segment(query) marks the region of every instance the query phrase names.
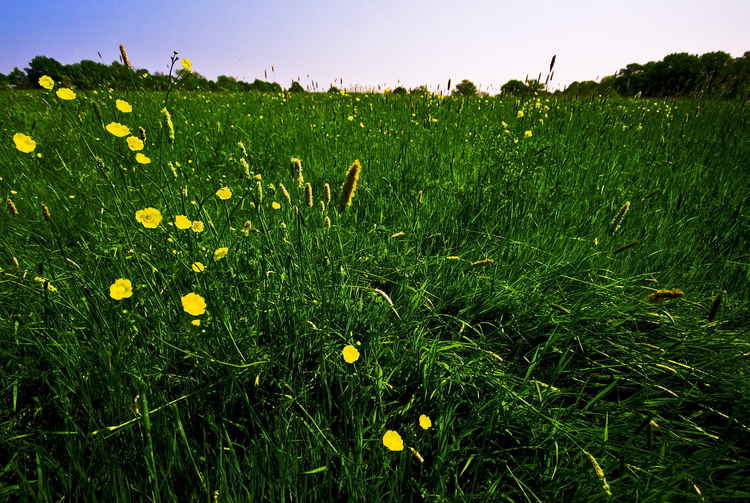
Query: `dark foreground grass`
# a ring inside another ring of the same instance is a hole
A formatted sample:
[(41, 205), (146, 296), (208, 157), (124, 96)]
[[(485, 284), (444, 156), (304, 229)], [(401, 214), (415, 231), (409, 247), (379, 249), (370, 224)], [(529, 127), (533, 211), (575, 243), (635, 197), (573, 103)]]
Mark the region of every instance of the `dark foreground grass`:
[[(750, 287), (749, 111), (740, 104), (650, 101), (469, 100), (388, 96), (266, 96), (174, 93), (169, 99), (177, 140), (170, 144), (160, 123), (164, 95), (83, 93), (66, 103), (49, 93), (0, 93), (0, 195), (11, 198), (18, 214), (0, 211), (0, 497), (10, 500), (197, 501), (750, 501)], [(147, 165), (136, 164), (124, 141), (103, 129), (111, 120), (146, 130)], [(356, 158), (363, 164), (362, 177), (351, 208), (335, 207), (345, 172)], [(289, 170), (290, 156), (302, 159), (304, 181), (312, 183), (315, 204), (309, 209)], [(179, 299), (191, 291), (206, 298), (207, 312), (194, 318), (184, 311)], [(142, 227), (133, 214), (146, 207), (158, 208), (165, 218), (156, 229)], [(111, 299), (108, 288), (118, 277), (132, 280), (132, 298)], [(205, 222), (205, 231), (179, 230), (169, 223), (178, 215)], [(653, 304), (646, 297), (658, 289), (680, 288), (685, 296)], [(35, 139), (34, 153), (16, 151), (11, 137), (19, 131)], [(399, 432), (407, 448), (393, 452), (381, 443), (387, 429)], [(358, 347), (360, 360), (348, 365), (341, 356), (348, 343)], [(134, 112), (125, 115), (114, 108), (115, 97), (130, 101)], [(324, 183), (333, 187), (333, 203), (320, 208)], [(233, 191), (228, 201), (214, 195), (224, 185)], [(421, 413), (432, 418), (432, 429), (419, 428)], [(214, 262), (213, 251), (227, 246), (227, 257)], [(616, 228), (615, 218), (626, 201), (631, 204)], [(207, 267), (201, 274), (191, 270), (197, 260)], [(278, 183), (287, 187), (292, 203), (286, 202)]]

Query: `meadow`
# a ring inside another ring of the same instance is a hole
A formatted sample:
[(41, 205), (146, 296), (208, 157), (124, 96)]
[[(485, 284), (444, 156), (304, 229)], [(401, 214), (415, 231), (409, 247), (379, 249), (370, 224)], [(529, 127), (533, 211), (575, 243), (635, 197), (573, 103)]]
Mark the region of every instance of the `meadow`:
[(0, 92), (0, 355), (0, 499), (34, 501), (638, 501), (750, 501), (750, 113), (743, 103), (682, 100), (468, 98), (382, 94), (231, 94), (188, 92), (59, 91), (53, 90)]

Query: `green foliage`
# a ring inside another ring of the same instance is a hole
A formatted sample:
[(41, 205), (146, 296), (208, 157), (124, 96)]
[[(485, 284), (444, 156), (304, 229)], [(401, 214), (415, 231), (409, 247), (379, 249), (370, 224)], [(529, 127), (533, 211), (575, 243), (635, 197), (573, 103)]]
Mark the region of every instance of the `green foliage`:
[(430, 92), (426, 85), (421, 85), (411, 89), (410, 94), (425, 96), (429, 95), (431, 93)]
[(521, 97), (529, 95), (529, 89), (527, 85), (522, 82), (518, 80), (510, 80), (501, 87), (501, 95), (521, 96)]
[(393, 94), (399, 95), (403, 95), (407, 94), (408, 90), (404, 87), (400, 86), (398, 87), (397, 87), (393, 90)]
[(455, 86), (455, 88), (452, 92), (452, 94), (457, 95), (468, 97), (477, 95), (477, 89), (475, 85), (470, 81), (465, 79)]
[(305, 93), (306, 91), (301, 85), (298, 81), (293, 81), (288, 91), (292, 93)]
[[(0, 499), (11, 501), (610, 501), (591, 459), (608, 482), (613, 501), (701, 501), (741, 501), (750, 499), (748, 350), (750, 217), (748, 211), (749, 110), (732, 103), (680, 100), (462, 99), (409, 96), (307, 94), (182, 92), (178, 84), (167, 100), (177, 135), (173, 144), (159, 125), (166, 94), (131, 90), (111, 93), (78, 91), (76, 101), (62, 101), (46, 91), (0, 93), (0, 197), (13, 199), (18, 214), (0, 210), (0, 425)], [(318, 205), (326, 183), (337, 192), (355, 158), (363, 165), (354, 203), (344, 211)], [(147, 164), (137, 164), (124, 138), (115, 138), (102, 127), (113, 120), (146, 132)], [(316, 201), (310, 209), (288, 170), (290, 157), (300, 158)], [(204, 296), (208, 309), (195, 327), (180, 302), (188, 291)], [(157, 207), (165, 219), (152, 230), (135, 221), (136, 210)], [(133, 296), (115, 301), (108, 289), (119, 277), (132, 280)], [(646, 295), (668, 288), (682, 288), (686, 296), (652, 305)], [(398, 431), (407, 447), (398, 453), (386, 450), (381, 441), (386, 430)], [(35, 139), (35, 152), (18, 152), (10, 137), (19, 131)], [(202, 233), (176, 228), (177, 214), (206, 224)], [(361, 358), (348, 365), (341, 349), (355, 344)], [(626, 201), (631, 203), (615, 234), (609, 229)], [(117, 112), (115, 98), (132, 103), (132, 114)], [(431, 416), (432, 429), (419, 428), (420, 414)], [(220, 187), (232, 188), (228, 201), (216, 197)], [(214, 261), (214, 249), (228, 247), (227, 257)], [(289, 187), (289, 204), (278, 184)]]

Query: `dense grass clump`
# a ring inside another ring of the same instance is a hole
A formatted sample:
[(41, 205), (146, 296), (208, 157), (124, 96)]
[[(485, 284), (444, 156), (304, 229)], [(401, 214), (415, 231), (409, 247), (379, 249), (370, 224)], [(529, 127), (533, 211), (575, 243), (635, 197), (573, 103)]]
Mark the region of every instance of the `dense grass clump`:
[(749, 112), (739, 104), (684, 101), (583, 101), (472, 99), (385, 95), (296, 94), (289, 95), (81, 92), (66, 100), (49, 91), (0, 93), (0, 192), (7, 207), (0, 211), (0, 496), (28, 500), (277, 501), (699, 501), (750, 500), (750, 335)]

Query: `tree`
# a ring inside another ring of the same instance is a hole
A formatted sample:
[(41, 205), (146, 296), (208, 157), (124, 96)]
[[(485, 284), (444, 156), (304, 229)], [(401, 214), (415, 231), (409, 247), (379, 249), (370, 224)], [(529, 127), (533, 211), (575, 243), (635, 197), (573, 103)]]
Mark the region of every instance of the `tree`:
[(398, 87), (397, 87), (393, 90), (393, 94), (399, 95), (403, 95), (407, 94), (407, 90), (404, 87), (400, 86)]
[(475, 85), (470, 81), (464, 78), (460, 83), (456, 85), (454, 91), (453, 89), (453, 94), (467, 97), (470, 96), (475, 96), (477, 93), (477, 89)]
[(340, 90), (336, 87), (332, 85), (331, 85), (328, 90), (327, 93), (334, 94), (339, 94), (340, 92)]
[(306, 92), (304, 88), (302, 87), (298, 81), (293, 81), (288, 91), (291, 93), (304, 93)]
[(25, 69), (28, 81), (32, 87), (40, 87), (38, 84), (38, 79), (44, 75), (47, 75), (56, 81), (60, 80), (64, 72), (63, 69), (63, 65), (55, 59), (43, 56), (36, 56), (29, 62), (29, 67)]
[(410, 94), (421, 95), (429, 95), (430, 93), (426, 85), (420, 85), (420, 86), (413, 88), (410, 92)]
[(25, 89), (29, 88), (29, 81), (25, 72), (16, 67), (15, 69), (8, 74), (8, 78), (9, 84), (13, 87), (17, 89)]
[(216, 82), (217, 88), (221, 90), (232, 91), (230, 92), (238, 91), (240, 87), (236, 79), (232, 77), (224, 75), (218, 75)]
[(4, 90), (9, 88), (10, 87), (9, 80), (7, 76), (1, 73), (0, 74), (0, 90)]
[(526, 96), (529, 92), (528, 86), (519, 80), (512, 79), (505, 83), (501, 88), (501, 95), (522, 96)]

